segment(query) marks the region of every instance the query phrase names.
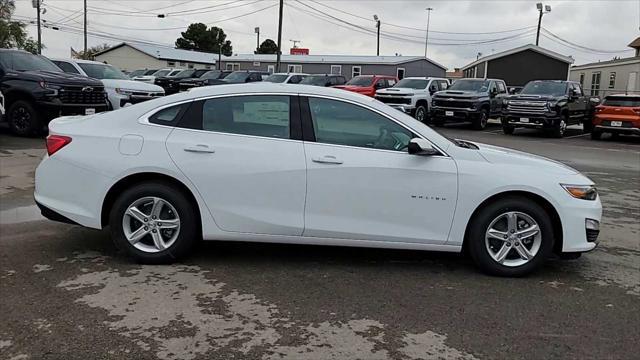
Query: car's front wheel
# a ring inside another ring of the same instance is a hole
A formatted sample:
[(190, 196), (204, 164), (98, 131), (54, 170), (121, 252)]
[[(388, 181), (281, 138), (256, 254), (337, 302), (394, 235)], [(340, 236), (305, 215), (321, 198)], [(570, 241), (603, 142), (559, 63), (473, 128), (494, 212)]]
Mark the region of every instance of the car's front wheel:
[(546, 211), (533, 201), (519, 197), (508, 197), (488, 205), (478, 212), (469, 227), (468, 246), (470, 254), (478, 266), (487, 273), (500, 276), (526, 276), (541, 266), (552, 250), (554, 240), (551, 220)]
[(486, 127), (488, 123), (488, 119), (489, 117), (487, 109), (482, 109), (479, 114), (477, 119), (474, 120), (472, 124), (474, 129), (477, 130), (484, 130)]
[(417, 120), (424, 123), (427, 119), (427, 110), (425, 106), (423, 105), (418, 105), (416, 108), (414, 117)]
[(24, 100), (18, 100), (13, 103), (7, 111), (9, 127), (12, 133), (21, 136), (28, 136), (36, 134), (42, 126), (40, 119), (40, 116), (32, 103)]
[(162, 182), (148, 182), (136, 185), (126, 190), (116, 199), (111, 210), (110, 219), (111, 234), (116, 246), (141, 263), (151, 264), (170, 263), (188, 254), (199, 236), (197, 216), (194, 206), (180, 190), (169, 184)]

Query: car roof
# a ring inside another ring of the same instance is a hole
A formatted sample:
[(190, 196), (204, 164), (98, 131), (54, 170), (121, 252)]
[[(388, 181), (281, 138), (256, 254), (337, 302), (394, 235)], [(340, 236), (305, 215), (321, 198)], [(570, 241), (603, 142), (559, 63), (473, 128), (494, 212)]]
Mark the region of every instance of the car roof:
[(55, 61), (62, 61), (76, 63), (80, 64), (81, 63), (92, 64), (109, 65), (111, 64), (106, 64), (101, 62), (89, 60), (79, 59), (73, 59), (53, 58), (49, 58), (50, 60)]

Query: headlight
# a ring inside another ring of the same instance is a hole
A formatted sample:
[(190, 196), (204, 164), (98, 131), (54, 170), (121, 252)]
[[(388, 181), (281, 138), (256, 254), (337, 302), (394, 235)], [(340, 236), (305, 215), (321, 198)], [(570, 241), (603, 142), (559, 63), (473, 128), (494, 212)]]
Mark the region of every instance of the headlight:
[(115, 92), (121, 95), (129, 96), (132, 95), (135, 90), (122, 88), (115, 88)]
[(571, 196), (578, 199), (589, 200), (596, 200), (598, 195), (597, 190), (594, 185), (576, 185), (560, 184)]

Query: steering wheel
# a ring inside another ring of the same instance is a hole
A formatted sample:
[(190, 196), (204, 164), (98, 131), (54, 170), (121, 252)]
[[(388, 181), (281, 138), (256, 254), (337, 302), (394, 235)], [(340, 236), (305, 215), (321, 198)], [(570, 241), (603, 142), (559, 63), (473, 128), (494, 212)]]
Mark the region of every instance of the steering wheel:
[[(381, 127), (379, 131), (379, 135), (375, 142), (373, 143), (373, 147), (379, 149), (391, 149), (400, 151), (406, 149), (409, 145), (404, 143), (398, 136), (394, 134), (393, 129), (388, 127)], [(393, 144), (389, 147), (390, 141), (393, 141)]]

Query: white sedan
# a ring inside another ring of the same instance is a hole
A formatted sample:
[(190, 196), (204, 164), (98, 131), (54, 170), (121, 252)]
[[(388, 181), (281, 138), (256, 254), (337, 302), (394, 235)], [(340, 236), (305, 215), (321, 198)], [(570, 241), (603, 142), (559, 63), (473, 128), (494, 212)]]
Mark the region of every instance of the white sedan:
[(467, 250), (479, 267), (488, 273), (507, 276), (522, 276), (539, 267), (550, 255), (572, 256), (595, 249), (602, 209), (593, 181), (561, 163), (503, 148), (445, 138), (427, 126), (369, 97), (330, 88), (284, 84), (257, 83), (200, 88), (94, 116), (64, 117), (51, 121), (47, 146), (48, 154), (37, 168), (35, 199), (46, 217), (98, 229), (109, 226), (115, 243), (134, 258), (143, 263), (166, 263), (185, 256), (199, 239), (352, 246), (457, 252)]

